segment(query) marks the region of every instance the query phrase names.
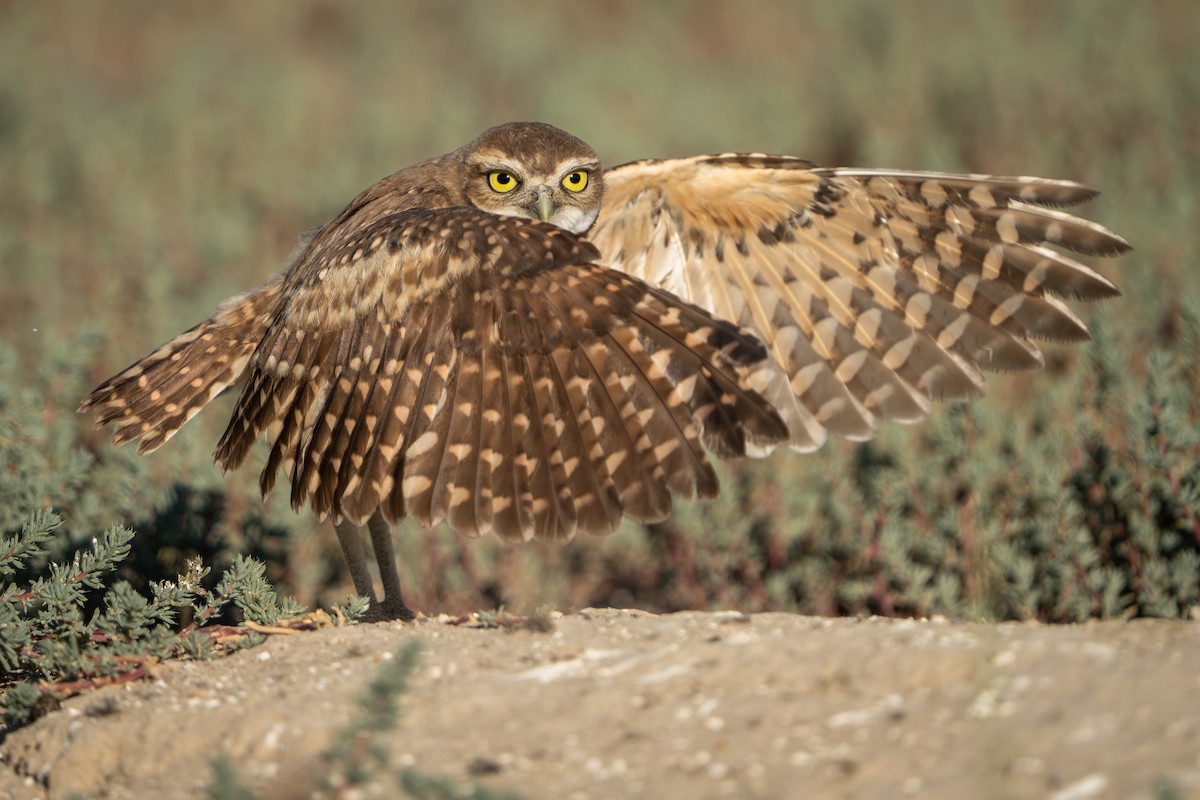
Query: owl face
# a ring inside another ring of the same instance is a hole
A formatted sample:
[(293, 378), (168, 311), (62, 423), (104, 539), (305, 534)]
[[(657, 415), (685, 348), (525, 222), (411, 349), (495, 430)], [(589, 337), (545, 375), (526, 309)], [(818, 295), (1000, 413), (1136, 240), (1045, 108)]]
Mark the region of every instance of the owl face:
[(580, 235), (592, 226), (599, 212), (603, 191), (601, 161), (586, 143), (552, 126), (542, 123), (510, 123), (487, 130), (462, 150), (466, 175), (465, 191), (469, 201), (482, 210), (501, 215), (543, 220)]

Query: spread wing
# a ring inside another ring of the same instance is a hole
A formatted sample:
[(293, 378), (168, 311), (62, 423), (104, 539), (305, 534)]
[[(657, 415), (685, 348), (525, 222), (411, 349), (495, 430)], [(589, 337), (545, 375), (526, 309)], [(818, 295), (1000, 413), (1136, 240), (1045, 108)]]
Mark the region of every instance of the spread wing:
[(138, 440), (138, 454), (144, 454), (158, 449), (213, 399), (241, 378), (274, 314), (283, 277), (280, 273), (251, 292), (226, 300), (208, 319), (179, 335), (95, 388), (81, 403), (79, 412), (94, 411), (98, 425), (117, 422), (113, 437), (115, 445)]
[(633, 277), (597, 265), (593, 246), (554, 226), (458, 208), (401, 212), (318, 240), (285, 279), (282, 305), (253, 357), (246, 384), (215, 456), (222, 468), (236, 467), (256, 438), (264, 436), (271, 450), (260, 483), (269, 491), (280, 467), (291, 481), (292, 505), (361, 524), (379, 507), (391, 522), (409, 515), (428, 525), (443, 519), (464, 535), (496, 532), (506, 538), (566, 538), (578, 531), (608, 532), (624, 514), (646, 521), (669, 514), (672, 496), (713, 496), (718, 486), (703, 446), (726, 456), (783, 441), (788, 434), (777, 413), (751, 387), (767, 354), (757, 338)]
[(986, 386), (979, 369), (1006, 371), (1039, 369), (1044, 362), (1036, 340), (1074, 341), (1089, 338), (1085, 325), (1059, 298), (1097, 299), (1119, 294), (1114, 284), (1062, 251), (1105, 256), (1128, 250), (1127, 242), (1099, 225), (1049, 207), (1080, 203), (1096, 193), (1076, 183), (1032, 178), (819, 168), (796, 158), (754, 155), (725, 155), (630, 163), (605, 172), (605, 198), (597, 223), (589, 236), (611, 266), (637, 276), (759, 333), (779, 368), (764, 392), (788, 423), (793, 448), (810, 451), (822, 443), (828, 431), (849, 439), (869, 439), (883, 420), (910, 422), (927, 416), (933, 400), (980, 396)]

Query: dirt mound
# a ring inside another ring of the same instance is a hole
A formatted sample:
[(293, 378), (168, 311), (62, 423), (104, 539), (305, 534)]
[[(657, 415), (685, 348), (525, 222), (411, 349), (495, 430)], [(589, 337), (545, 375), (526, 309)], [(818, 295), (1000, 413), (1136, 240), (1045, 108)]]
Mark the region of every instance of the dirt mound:
[[(150, 679), (69, 699), (61, 709), (8, 736), (0, 748), (0, 798), (51, 797), (129, 798), (202, 797), (211, 781), (210, 758), (228, 753), (243, 781), (267, 798), (305, 797), (323, 772), (322, 753), (355, 712), (354, 701), (388, 658), (410, 639), (421, 642), (421, 658), (397, 728), (384, 736), (393, 772), (405, 767), (520, 792), (529, 798), (680, 797), (1054, 797), (1060, 800), (1111, 797), (1200, 796), (1200, 624), (1151, 621), (1094, 623), (1076, 627), (872, 619), (823, 619), (781, 614), (685, 613), (659, 616), (636, 611), (589, 610), (555, 619), (549, 632), (474, 628), (429, 618), (412, 625), (361, 625), (272, 638), (264, 645), (215, 662), (163, 664)], [(376, 796), (396, 796), (395, 784), (385, 774)]]

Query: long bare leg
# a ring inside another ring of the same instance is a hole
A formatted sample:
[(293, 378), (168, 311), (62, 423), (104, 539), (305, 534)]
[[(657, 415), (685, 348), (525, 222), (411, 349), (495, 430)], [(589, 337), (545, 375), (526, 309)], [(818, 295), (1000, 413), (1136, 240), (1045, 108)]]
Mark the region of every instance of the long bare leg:
[(374, 590), (373, 580), (369, 571), (365, 547), (361, 533), (360, 528), (347, 520), (343, 520), (335, 525), (336, 532), (346, 560), (348, 568), (354, 584), (356, 593), (369, 599), (374, 608), (378, 603)]
[(391, 530), (380, 511), (376, 511), (368, 521), (368, 526), (384, 590), (384, 598), (379, 607), (384, 619), (398, 619), (409, 621), (415, 619), (415, 613), (407, 607), (403, 599)]

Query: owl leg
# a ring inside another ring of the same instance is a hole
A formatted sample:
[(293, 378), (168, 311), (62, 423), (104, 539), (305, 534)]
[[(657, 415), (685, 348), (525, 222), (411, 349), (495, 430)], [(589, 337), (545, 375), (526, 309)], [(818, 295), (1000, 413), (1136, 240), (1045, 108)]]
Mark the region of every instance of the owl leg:
[(373, 581), (369, 571), (365, 548), (359, 528), (347, 519), (335, 524), (336, 532), (354, 584), (356, 593), (368, 599), (375, 608), (378, 604), (374, 590)]
[(347, 520), (336, 524), (335, 528), (357, 593), (370, 601), (371, 609), (368, 613), (368, 619), (375, 620), (399, 619), (410, 622), (416, 616), (403, 601), (390, 528), (380, 513), (376, 512), (367, 522), (384, 589), (384, 597), (381, 603), (376, 597), (373, 581), (369, 569), (365, 546), (359, 528)]
[(384, 619), (397, 619), (408, 621), (415, 619), (415, 613), (409, 609), (403, 600), (391, 529), (380, 511), (376, 511), (367, 522), (377, 563), (379, 568), (385, 596), (379, 607)]

